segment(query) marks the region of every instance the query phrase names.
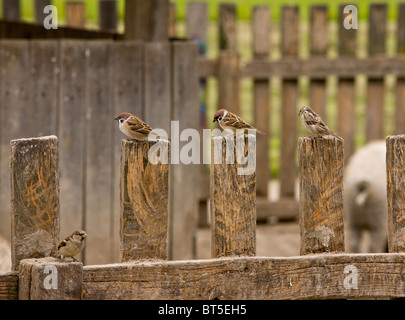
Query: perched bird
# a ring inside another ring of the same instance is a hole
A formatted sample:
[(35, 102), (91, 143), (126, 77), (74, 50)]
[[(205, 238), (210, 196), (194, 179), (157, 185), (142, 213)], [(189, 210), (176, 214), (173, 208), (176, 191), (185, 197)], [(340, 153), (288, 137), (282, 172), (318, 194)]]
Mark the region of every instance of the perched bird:
[(330, 129), (327, 126), (318, 114), (309, 107), (307, 106), (303, 106), (299, 111), (298, 116), (301, 116), (302, 121), (307, 130), (313, 135), (320, 137), (328, 135), (332, 135), (340, 139), (342, 139), (341, 137), (336, 134)]
[(121, 132), (132, 139), (139, 140), (147, 140), (151, 134), (155, 139), (161, 135), (157, 134), (151, 127), (139, 118), (129, 113), (124, 112), (119, 114), (114, 120), (117, 120), (119, 125)]
[(218, 121), (220, 127), (224, 130), (228, 129), (233, 131), (235, 134), (237, 129), (249, 129), (256, 130), (259, 134), (263, 134), (263, 133), (251, 125), (246, 122), (240, 117), (235, 114), (224, 109), (219, 109), (214, 116), (213, 122)]
[(65, 238), (58, 246), (58, 255), (63, 259), (67, 257), (71, 257), (75, 261), (77, 260), (73, 257), (76, 255), (81, 252), (85, 245), (85, 239), (87, 235), (85, 231), (79, 230), (81, 231), (76, 231), (72, 233), (69, 237)]

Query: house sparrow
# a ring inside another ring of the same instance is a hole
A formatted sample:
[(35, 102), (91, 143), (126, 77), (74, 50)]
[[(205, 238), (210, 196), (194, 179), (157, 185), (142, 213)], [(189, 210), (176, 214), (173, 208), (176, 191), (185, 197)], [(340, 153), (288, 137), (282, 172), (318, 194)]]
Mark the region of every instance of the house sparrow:
[(241, 118), (235, 114), (224, 109), (219, 109), (214, 116), (213, 122), (218, 121), (220, 127), (224, 130), (228, 129), (233, 131), (235, 134), (237, 129), (249, 129), (256, 130), (259, 134), (263, 134), (263, 133), (251, 125), (246, 122)]
[(320, 137), (328, 135), (332, 135), (340, 139), (342, 139), (340, 136), (336, 135), (333, 131), (329, 129), (317, 113), (307, 106), (303, 106), (299, 111), (298, 116), (301, 116), (302, 121), (307, 130), (313, 135)]
[(66, 257), (71, 257), (75, 261), (77, 260), (73, 257), (76, 255), (81, 252), (85, 245), (85, 239), (87, 235), (85, 231), (79, 230), (81, 231), (76, 231), (72, 233), (69, 237), (65, 238), (58, 246), (58, 255), (63, 259)]
[(139, 118), (129, 113), (124, 112), (119, 114), (114, 120), (118, 120), (119, 128), (121, 132), (132, 139), (139, 140), (147, 140), (150, 135), (154, 135), (155, 139), (161, 135), (157, 134), (151, 127)]

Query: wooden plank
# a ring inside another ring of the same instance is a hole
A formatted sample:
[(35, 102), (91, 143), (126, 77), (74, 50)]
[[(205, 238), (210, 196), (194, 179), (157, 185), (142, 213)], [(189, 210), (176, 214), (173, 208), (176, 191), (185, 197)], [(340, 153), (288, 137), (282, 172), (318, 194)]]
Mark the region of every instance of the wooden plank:
[(58, 138), (54, 136), (45, 136), (47, 137), (12, 140), (11, 146), (10, 168), (11, 172), (11, 195), (12, 235), (11, 239), (12, 253), (12, 270), (17, 270), (21, 259), (49, 256), (52, 250), (56, 250), (59, 240), (60, 225), (59, 214), (59, 155)]
[(21, 18), (20, 0), (4, 0), (2, 2), (3, 18), (4, 20), (15, 21), (19, 21)]
[[(26, 70), (31, 70), (30, 51), (29, 41), (19, 40), (17, 41), (2, 41), (1, 45), (2, 51), (1, 50), (2, 58), (1, 97), (0, 101), (1, 105), (0, 116), (1, 121), (0, 132), (1, 143), (0, 150), (1, 154), (0, 163), (0, 191), (1, 215), (0, 232), (5, 239), (10, 239), (11, 211), (10, 198), (11, 200), (10, 185), (10, 165), (9, 161), (10, 153), (10, 141), (14, 139), (34, 136), (34, 132), (31, 131), (31, 119), (24, 114), (31, 109), (26, 107), (31, 105), (32, 84), (31, 79), (27, 81)], [(10, 119), (16, 119), (11, 122)]]
[(207, 3), (201, 2), (187, 2), (186, 27), (186, 37), (189, 39), (193, 39), (199, 41), (204, 45), (207, 43), (207, 32), (208, 12)]
[[(310, 48), (311, 56), (326, 56), (328, 47), (328, 7), (325, 5), (311, 5), (310, 34), (311, 38), (310, 43)], [(310, 78), (310, 93), (309, 98), (310, 106), (320, 115), (322, 119), (326, 119), (326, 78)]]
[[(298, 88), (298, 83), (297, 79), (282, 79), (282, 109), (281, 114), (282, 118), (281, 133), (281, 158), (279, 180), (280, 178), (280, 197), (294, 198), (296, 175), (296, 161), (295, 156), (296, 148), (297, 126), (297, 110)], [(282, 10), (281, 31), (282, 35), (281, 44), (283, 57), (287, 57), (294, 58), (298, 56), (298, 48), (299, 14), (297, 6), (283, 6)]]
[(228, 51), (237, 52), (237, 29), (236, 6), (234, 3), (219, 3), (219, 14), (218, 18), (219, 28), (219, 49)]
[(35, 0), (35, 20), (37, 24), (39, 24), (43, 25), (44, 20), (47, 15), (48, 14), (44, 14), (44, 8), (52, 3), (51, 2), (50, 0)]
[[(265, 135), (257, 135), (257, 183), (256, 190), (258, 196), (267, 196), (268, 192), (269, 168), (269, 152), (270, 130), (270, 107), (269, 103), (270, 99), (269, 86), (269, 79), (261, 80), (253, 80), (253, 96), (254, 112), (255, 126), (265, 133)], [(268, 6), (257, 6), (253, 8), (252, 22), (253, 42), (253, 53), (255, 59), (268, 59), (270, 50), (270, 12)]]
[(149, 261), (101, 266), (85, 266), (83, 270), (83, 299), (95, 300), (102, 299), (160, 299), (164, 300), (211, 299), (230, 299), (234, 300), (255, 299), (259, 300), (323, 299), (374, 298), (383, 297), (388, 298), (405, 297), (404, 271), (403, 266), (405, 254), (401, 253), (393, 254), (323, 254), (283, 258), (261, 257), (241, 257), (185, 261), (153, 262)]
[[(121, 208), (121, 217), (120, 234), (121, 238), (120, 253), (120, 260), (124, 262), (139, 259), (168, 259), (168, 243), (167, 238), (168, 232), (169, 162), (170, 158), (169, 151), (170, 147), (168, 142), (161, 141), (157, 142), (147, 141), (139, 141), (122, 139), (121, 164), (120, 198)], [(149, 155), (151, 148), (156, 146), (160, 149), (162, 157), (165, 157), (166, 163), (161, 163), (153, 164)]]
[[(400, 134), (405, 132), (405, 122), (401, 119), (405, 119), (405, 76), (397, 78), (396, 89), (396, 98), (395, 121), (395, 134)], [(397, 53), (399, 57), (405, 57), (405, 4), (403, 3), (398, 5), (398, 10), (397, 33)]]
[(344, 161), (343, 140), (334, 137), (328, 138), (320, 138), (303, 137), (298, 140), (300, 182), (300, 213), (299, 217), (300, 225), (301, 242), (300, 255), (307, 254), (329, 252), (344, 252), (343, 204), (343, 173)]
[[(179, 164), (173, 166), (170, 175), (171, 182), (170, 193), (170, 200), (171, 204), (170, 215), (169, 258), (174, 260), (195, 258), (195, 235), (197, 231), (197, 226), (199, 202), (199, 194), (196, 190), (195, 185), (200, 173), (200, 156), (197, 163), (185, 163), (184, 160), (189, 160), (195, 153), (200, 151), (200, 147), (199, 124), (200, 124), (198, 95), (199, 91), (199, 81), (197, 69), (198, 45), (193, 41), (173, 41), (172, 46), (172, 110), (171, 114), (172, 121), (179, 121), (179, 131), (178, 135), (186, 129), (194, 129), (195, 136), (181, 137), (180, 141), (175, 141), (175, 137), (172, 135), (172, 142), (178, 144), (178, 148), (177, 152), (184, 152), (182, 148), (188, 148), (192, 145), (192, 155), (188, 155), (187, 159), (182, 160), (181, 155)], [(174, 147), (172, 157), (174, 160)], [(195, 140), (197, 135), (199, 141)]]
[[(384, 103), (384, 79), (382, 78), (378, 79), (368, 79), (367, 98), (366, 127), (366, 140), (369, 141), (383, 138)], [(373, 40), (369, 41), (368, 52), (369, 56), (385, 56), (386, 29), (387, 9), (387, 4), (373, 4), (370, 6), (369, 23), (369, 30), (368, 37)]]
[(169, 13), (169, 0), (152, 0), (148, 1), (138, 0), (125, 0), (125, 39), (130, 40), (155, 41), (168, 41)]
[(176, 26), (177, 14), (177, 10), (176, 3), (172, 2), (170, 2), (169, 5), (169, 19), (168, 24), (169, 22), (168, 33), (168, 37), (171, 38), (175, 38), (176, 36)]
[(61, 215), (61, 235), (67, 236), (76, 230), (84, 229), (85, 203), (85, 130), (86, 111), (85, 107), (86, 59), (86, 49), (85, 42), (76, 40), (62, 40), (60, 44), (61, 65), (60, 70), (59, 117), (59, 127), (58, 134), (60, 141), (60, 167), (61, 177), (60, 181), (61, 189), (60, 199)]
[(404, 196), (403, 198), (405, 183), (405, 159), (403, 150), (405, 146), (405, 135), (398, 135), (396, 136), (387, 136), (386, 141), (387, 151), (386, 155), (387, 175), (387, 188), (388, 210), (388, 249), (390, 253), (395, 252), (403, 252), (405, 249), (405, 237), (404, 232), (405, 224), (404, 220), (405, 210)]
[(12, 272), (0, 273), (0, 300), (17, 300), (18, 298), (18, 283), (19, 279), (18, 272), (14, 271)]
[[(256, 150), (256, 139), (254, 135), (246, 135), (248, 136), (228, 137), (219, 136), (211, 138), (211, 160), (210, 183), (210, 206), (211, 228), (211, 257), (221, 257), (243, 255), (256, 255), (256, 164), (251, 162), (253, 157), (255, 162)], [(247, 164), (243, 165), (241, 161), (241, 157), (246, 157)], [(243, 173), (240, 171), (244, 168), (248, 168), (247, 172)]]
[(66, 2), (65, 12), (66, 18), (66, 22), (69, 27), (78, 28), (84, 28), (86, 24), (86, 10), (85, 3), (82, 1), (69, 1), (71, 2)]
[(49, 257), (41, 259), (26, 259), (21, 262), (19, 270), (19, 287), (18, 300), (81, 300), (83, 293), (83, 265), (79, 262), (66, 261), (59, 259)]
[(171, 99), (171, 50), (169, 42), (150, 42), (144, 44), (144, 105), (143, 120), (153, 127), (163, 129), (170, 135)]
[(105, 242), (105, 237), (111, 238), (115, 230), (112, 225), (113, 215), (112, 184), (113, 174), (112, 170), (113, 162), (113, 130), (116, 124), (113, 120), (115, 116), (111, 101), (112, 90), (111, 81), (112, 71), (110, 67), (112, 64), (110, 47), (113, 42), (103, 40), (99, 41), (93, 41), (86, 44), (86, 56), (87, 60), (86, 73), (86, 102), (85, 144), (86, 148), (85, 161), (85, 218), (83, 227), (89, 235), (85, 249), (85, 263), (96, 264), (112, 262), (115, 255), (113, 251), (118, 250), (119, 242), (107, 241), (103, 246), (103, 250), (99, 250), (101, 242)]
[(101, 30), (104, 30), (113, 32), (117, 31), (117, 24), (118, 20), (117, 11), (117, 1), (115, 0), (99, 0), (99, 25)]
[(222, 51), (219, 55), (218, 78), (218, 100), (219, 108), (224, 108), (228, 110), (237, 114), (240, 114), (240, 69), (239, 64), (240, 58), (238, 53), (230, 51)]
[[(353, 154), (355, 145), (354, 139), (355, 135), (355, 105), (356, 101), (355, 90), (355, 75), (350, 76), (346, 76), (338, 79), (338, 119), (337, 130), (339, 135), (345, 139), (344, 150), (346, 161)], [(341, 62), (345, 62), (348, 58), (356, 58), (356, 37), (357, 33), (356, 29), (348, 29), (344, 28), (344, 21), (347, 16), (344, 12), (344, 5), (340, 5), (339, 10), (339, 57), (343, 58)]]

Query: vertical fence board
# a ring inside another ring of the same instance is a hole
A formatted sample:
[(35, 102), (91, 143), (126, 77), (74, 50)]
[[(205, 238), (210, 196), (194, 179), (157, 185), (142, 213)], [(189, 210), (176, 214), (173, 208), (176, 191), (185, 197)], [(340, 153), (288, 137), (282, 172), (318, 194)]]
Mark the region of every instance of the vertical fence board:
[[(400, 134), (405, 132), (405, 121), (402, 119), (405, 119), (405, 77), (398, 77), (396, 85), (396, 99), (395, 122), (395, 133)], [(397, 37), (397, 52), (398, 56), (405, 56), (405, 3), (403, 3), (398, 5)]]
[(117, 31), (117, 24), (118, 20), (117, 11), (117, 1), (115, 0), (99, 0), (99, 25), (101, 30), (112, 31)]
[(12, 238), (12, 270), (17, 270), (21, 260), (36, 257), (40, 258), (48, 256), (57, 246), (59, 242), (60, 223), (59, 216), (59, 157), (58, 138), (54, 136), (45, 136), (47, 137), (12, 140), (10, 163), (11, 170)]
[[(256, 137), (252, 135), (247, 136), (240, 136), (235, 139), (228, 137), (218, 136), (211, 139), (210, 202), (211, 226), (211, 254), (213, 258), (229, 256), (245, 255), (252, 256), (256, 255), (256, 172), (244, 175), (239, 173), (239, 169), (245, 166), (240, 164), (238, 153), (242, 153), (245, 157), (251, 153), (255, 158), (256, 150)], [(238, 144), (237, 139), (241, 139), (241, 145), (244, 150), (238, 150)]]
[[(265, 135), (257, 135), (257, 183), (256, 190), (258, 196), (262, 196), (267, 198), (268, 191), (269, 165), (269, 151), (270, 129), (269, 121), (270, 109), (269, 103), (270, 97), (269, 79), (259, 80), (255, 79), (253, 82), (253, 95), (255, 126), (265, 133)], [(253, 42), (253, 50), (254, 58), (258, 60), (262, 59), (265, 60), (269, 58), (270, 46), (270, 12), (268, 6), (257, 6), (253, 8), (252, 22)]]
[(236, 9), (236, 5), (232, 3), (221, 3), (219, 6), (219, 14), (218, 18), (219, 28), (219, 50), (226, 50), (234, 52), (237, 52), (237, 24)]
[(51, 1), (49, 0), (35, 0), (35, 20), (37, 24), (43, 24), (44, 18), (45, 18), (47, 14), (44, 14), (44, 9), (46, 6), (51, 4)]
[[(328, 7), (325, 5), (311, 5), (310, 32), (311, 39), (310, 44), (310, 48), (311, 56), (322, 57), (326, 57), (328, 46)], [(322, 119), (326, 119), (326, 79), (312, 79), (310, 81), (310, 89), (309, 96), (310, 106), (320, 115)]]
[[(355, 120), (355, 78), (338, 78), (338, 127), (338, 134), (343, 137), (345, 141), (344, 148), (346, 158), (347, 160), (354, 151)], [(344, 5), (339, 5), (339, 58), (343, 59), (346, 57), (352, 57), (356, 56), (356, 29), (346, 29), (344, 26), (344, 20), (347, 15), (343, 13)]]
[[(114, 116), (111, 100), (111, 85), (109, 80), (111, 76), (111, 52), (110, 48), (111, 42), (101, 41), (94, 41), (86, 44), (87, 55), (86, 88), (86, 166), (85, 196), (86, 194), (85, 223), (84, 228), (89, 235), (86, 246), (86, 263), (97, 264), (113, 262), (114, 252), (119, 244), (111, 240), (105, 243), (106, 235), (110, 238), (112, 234), (111, 225), (113, 215), (111, 186), (112, 182), (112, 129), (115, 129)], [(104, 241), (103, 250), (98, 249)]]
[(85, 200), (84, 180), (85, 174), (84, 170), (85, 148), (85, 123), (86, 119), (85, 100), (86, 62), (86, 49), (84, 41), (66, 40), (60, 41), (60, 59), (61, 63), (59, 103), (59, 127), (58, 134), (60, 142), (60, 152), (61, 192), (60, 196), (61, 218), (61, 234), (62, 238), (66, 237), (76, 230), (84, 228)]
[[(381, 139), (383, 136), (384, 98), (384, 79), (368, 78), (367, 98), (366, 127), (366, 138), (368, 142), (375, 139)], [(387, 4), (373, 4), (370, 6), (369, 21), (369, 29), (368, 38), (373, 40), (369, 41), (368, 52), (370, 57), (381, 56), (385, 54), (386, 27), (387, 9)]]
[(170, 135), (171, 100), (171, 52), (170, 43), (166, 42), (152, 42), (144, 44), (144, 120), (153, 128), (160, 128), (165, 130)]
[[(293, 198), (295, 193), (296, 167), (295, 157), (297, 125), (297, 111), (298, 89), (298, 84), (297, 79), (283, 79), (282, 84), (282, 109), (281, 114), (282, 118), (281, 149), (280, 180), (280, 197)], [(284, 58), (294, 58), (298, 57), (299, 21), (298, 6), (282, 6), (281, 32), (282, 38), (282, 54)]]
[(300, 224), (301, 246), (300, 251), (301, 255), (314, 253), (331, 252), (344, 252), (344, 244), (343, 211), (343, 170), (344, 158), (343, 141), (334, 137), (321, 139), (307, 137), (299, 138), (298, 145), (299, 157), (300, 187), (300, 213), (299, 218)]
[[(170, 144), (164, 141), (159, 142), (139, 141), (122, 139), (121, 164), (120, 199), (121, 213), (120, 236), (121, 236), (120, 259), (123, 262), (138, 259), (146, 259), (155, 258), (164, 260), (168, 258), (168, 245), (167, 241), (168, 227), (169, 170), (170, 154)], [(162, 163), (154, 164), (150, 162), (148, 157), (149, 151), (156, 143), (162, 145), (164, 150), (167, 150), (167, 164)]]
[[(195, 258), (195, 238), (197, 230), (198, 206), (198, 191), (195, 187), (200, 171), (200, 166), (197, 164), (185, 164), (180, 157), (180, 164), (172, 166), (170, 175), (171, 179), (170, 192), (171, 209), (170, 212), (170, 250), (169, 254), (170, 258), (175, 260)], [(181, 133), (185, 129), (195, 129), (198, 133), (199, 125), (199, 119), (198, 114), (199, 110), (198, 97), (199, 83), (197, 59), (198, 57), (198, 48), (197, 44), (191, 41), (176, 41), (172, 43), (172, 115), (171, 119), (174, 121), (179, 121), (179, 132)], [(179, 150), (192, 142), (195, 147), (191, 150), (193, 157), (200, 148), (200, 141), (195, 141), (196, 136), (186, 137), (189, 141), (179, 141)]]
[(3, 18), (4, 20), (13, 21), (19, 21), (21, 17), (20, 18), (21, 13), (20, 4), (20, 0), (3, 0), (2, 2)]
[(6, 239), (10, 239), (10, 165), (9, 161), (10, 151), (10, 141), (14, 139), (34, 136), (31, 120), (26, 114), (30, 110), (32, 95), (32, 85), (31, 78), (27, 74), (31, 69), (31, 65), (30, 46), (28, 41), (24, 40), (17, 40), (9, 41), (2, 41), (2, 60), (3, 64), (2, 69), (1, 85), (2, 89), (1, 98), (1, 102), (2, 106), (0, 119), (1, 119), (0, 133), (1, 143), (0, 189), (1, 217), (0, 229), (1, 233)]
[(73, 1), (69, 2), (66, 2), (65, 15), (66, 13), (66, 22), (68, 26), (76, 28), (84, 28), (86, 23), (86, 10), (85, 3), (82, 1)]
[(405, 146), (405, 135), (399, 135), (395, 136), (387, 136), (386, 141), (387, 151), (386, 155), (387, 175), (387, 189), (388, 211), (388, 252), (392, 253), (405, 251), (405, 201), (404, 197), (405, 181), (405, 156), (404, 152)]
[(230, 51), (223, 51), (219, 53), (218, 92), (219, 108), (224, 108), (239, 115), (240, 111), (240, 93), (240, 70), (239, 63), (240, 59), (238, 53)]

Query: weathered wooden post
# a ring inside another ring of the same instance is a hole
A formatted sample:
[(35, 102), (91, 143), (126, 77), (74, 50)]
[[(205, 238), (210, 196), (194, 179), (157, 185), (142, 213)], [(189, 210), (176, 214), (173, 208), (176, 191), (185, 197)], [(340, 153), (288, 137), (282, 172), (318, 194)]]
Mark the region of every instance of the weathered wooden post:
[(211, 160), (210, 185), (211, 240), (211, 254), (213, 258), (221, 257), (242, 255), (253, 256), (256, 254), (256, 137), (252, 134), (235, 138), (231, 136), (226, 137), (220, 136), (211, 138)]
[(39, 258), (49, 256), (53, 248), (59, 244), (60, 221), (59, 216), (59, 153), (57, 136), (46, 136), (37, 138), (11, 140), (11, 153), (10, 164), (11, 174), (12, 242), (12, 270), (18, 270), (18, 265), (22, 259), (33, 258)]
[(168, 208), (170, 143), (164, 140), (154, 141), (138, 141), (122, 139), (121, 160), (120, 200), (121, 206), (121, 212), (120, 235), (121, 239), (120, 258), (123, 262), (132, 260), (153, 258), (160, 259), (167, 259), (168, 255)]
[(299, 216), (301, 240), (301, 246), (300, 251), (301, 255), (314, 253), (331, 252), (344, 252), (343, 197), (343, 184), (344, 144), (343, 140), (330, 136), (322, 138), (301, 137), (298, 141), (300, 182), (299, 180), (300, 194), (300, 205)]
[(397, 252), (405, 252), (405, 169), (405, 135), (398, 135), (394, 136), (388, 136), (386, 139), (386, 159), (387, 181), (388, 218), (388, 250), (390, 253)]

